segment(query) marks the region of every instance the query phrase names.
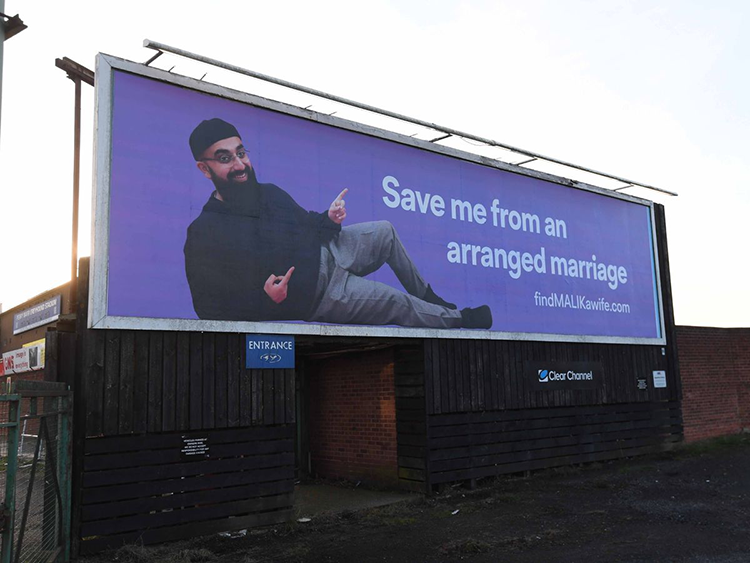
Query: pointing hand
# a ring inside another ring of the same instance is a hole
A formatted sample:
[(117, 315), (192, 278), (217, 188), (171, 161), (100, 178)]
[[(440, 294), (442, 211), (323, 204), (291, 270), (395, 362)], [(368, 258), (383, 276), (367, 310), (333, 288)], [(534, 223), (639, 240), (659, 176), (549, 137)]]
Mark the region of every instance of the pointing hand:
[(328, 211), (328, 217), (335, 223), (340, 225), (346, 217), (345, 200), (343, 199), (344, 195), (348, 192), (348, 188), (344, 188), (341, 192), (331, 204)]
[(290, 278), (296, 267), (292, 266), (284, 276), (278, 276), (274, 274), (271, 274), (264, 284), (264, 290), (271, 299), (277, 304), (283, 302), (287, 296), (287, 287)]

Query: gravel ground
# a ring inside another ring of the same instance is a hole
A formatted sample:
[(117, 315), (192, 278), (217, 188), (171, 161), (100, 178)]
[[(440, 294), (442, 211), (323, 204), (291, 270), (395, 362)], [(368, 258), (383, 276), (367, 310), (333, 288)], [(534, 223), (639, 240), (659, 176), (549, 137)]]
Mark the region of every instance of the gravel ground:
[(454, 486), (442, 494), (378, 508), (313, 518), (310, 522), (247, 531), (246, 536), (231, 539), (214, 536), (148, 548), (133, 546), (80, 560), (87, 563), (118, 562), (130, 563), (192, 563), (200, 561), (222, 563), (298, 562), (449, 562), (461, 560), (476, 562), (691, 562), (750, 562), (750, 435), (744, 434), (676, 448), (672, 452), (607, 463), (536, 472), (527, 477), (509, 476), (483, 482), (473, 491)]

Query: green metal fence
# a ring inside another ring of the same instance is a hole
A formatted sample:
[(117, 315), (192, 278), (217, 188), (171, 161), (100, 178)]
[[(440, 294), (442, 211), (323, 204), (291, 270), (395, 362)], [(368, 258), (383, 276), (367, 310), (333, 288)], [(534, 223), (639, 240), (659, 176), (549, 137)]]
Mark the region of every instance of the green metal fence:
[(37, 381), (14, 381), (8, 389), (7, 383), (0, 391), (0, 484), (4, 493), (0, 523), (2, 530), (2, 548), (0, 552), (0, 563), (53, 563), (70, 561), (70, 545), (71, 415), (71, 395), (65, 383)]

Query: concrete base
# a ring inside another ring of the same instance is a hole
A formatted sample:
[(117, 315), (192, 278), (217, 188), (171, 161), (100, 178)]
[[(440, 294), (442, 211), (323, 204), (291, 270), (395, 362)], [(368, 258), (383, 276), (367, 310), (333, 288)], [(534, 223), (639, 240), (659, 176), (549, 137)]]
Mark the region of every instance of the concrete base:
[(356, 511), (396, 503), (415, 498), (415, 494), (399, 492), (391, 492), (377, 491), (348, 487), (339, 487), (328, 484), (300, 484), (295, 487), (295, 519), (302, 518), (312, 518), (325, 514), (333, 514), (346, 511)]

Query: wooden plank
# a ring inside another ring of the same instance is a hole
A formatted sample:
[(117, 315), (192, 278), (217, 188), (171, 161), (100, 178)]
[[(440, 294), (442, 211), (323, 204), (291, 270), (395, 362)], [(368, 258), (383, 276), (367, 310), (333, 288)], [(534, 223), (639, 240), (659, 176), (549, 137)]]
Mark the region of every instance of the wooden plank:
[(278, 524), (288, 521), (292, 516), (291, 508), (236, 517), (229, 519), (209, 520), (180, 525), (133, 532), (109, 536), (103, 536), (90, 539), (81, 543), (81, 553), (86, 554), (96, 553), (105, 549), (131, 543), (139, 542), (145, 544), (158, 543), (227, 531)]
[(87, 438), (84, 450), (85, 455), (98, 455), (110, 453), (124, 453), (130, 451), (142, 451), (148, 449), (155, 449), (176, 447), (182, 444), (184, 437), (197, 438), (209, 436), (211, 443), (226, 443), (285, 439), (294, 437), (294, 427), (290, 425), (270, 427), (259, 426), (228, 430), (204, 431), (198, 431), (178, 433), (166, 433), (108, 437), (101, 437)]
[(272, 372), (274, 380), (274, 424), (283, 424), (285, 421), (285, 415), (286, 411), (285, 404), (285, 400), (286, 394), (284, 384), (285, 386), (284, 370), (278, 369), (273, 370), (268, 370)]
[(163, 336), (163, 366), (162, 370), (163, 376), (162, 383), (163, 387), (162, 392), (162, 420), (161, 427), (162, 431), (173, 431), (176, 427), (176, 401), (177, 335), (175, 332), (165, 332)]
[[(190, 463), (200, 460), (185, 460), (181, 453), (184, 443), (180, 443), (168, 448), (129, 452), (120, 454), (111, 454), (92, 456), (86, 456), (84, 460), (84, 470), (88, 472), (116, 469), (126, 469), (132, 467), (142, 467), (156, 465)], [(209, 438), (208, 443), (210, 459), (214, 459), (291, 452), (295, 449), (293, 439), (217, 443)]]
[(133, 405), (133, 432), (145, 432), (147, 428), (148, 408), (149, 344), (149, 332), (143, 331), (136, 331), (135, 336), (135, 361), (134, 382)]
[(203, 370), (202, 378), (203, 388), (202, 406), (203, 410), (202, 417), (202, 428), (215, 428), (215, 342), (216, 334), (211, 332), (207, 332), (202, 334), (203, 346), (203, 360), (202, 364)]
[(261, 398), (262, 390), (262, 376), (260, 370), (252, 370), (242, 367), (240, 371), (240, 399), (239, 408), (240, 424), (243, 426), (262, 422), (262, 402)]
[(430, 343), (432, 367), (430, 375), (433, 381), (433, 391), (434, 395), (433, 408), (434, 413), (443, 413), (443, 401), (442, 396), (444, 392), (444, 387), (443, 382), (440, 376), (441, 365), (440, 358), (440, 346), (443, 344), (437, 339), (433, 339)]
[(225, 334), (216, 334), (215, 339), (215, 388), (214, 392), (215, 400), (215, 428), (226, 428), (228, 425), (229, 395), (228, 382), (228, 367), (229, 363), (228, 352), (228, 341), (231, 335)]
[(235, 427), (240, 426), (240, 403), (241, 391), (240, 380), (242, 376), (242, 372), (240, 364), (240, 351), (241, 349), (239, 339), (242, 335), (229, 335), (227, 346), (228, 369), (227, 376), (228, 401), (227, 414), (227, 423), (229, 427)]
[(104, 386), (102, 421), (102, 427), (104, 435), (113, 435), (119, 432), (118, 424), (119, 410), (119, 388), (120, 354), (120, 331), (107, 330), (105, 340)]
[(85, 427), (87, 435), (103, 435), (104, 386), (105, 382), (104, 373), (106, 331), (100, 330), (91, 330), (86, 341), (85, 359), (83, 378), (85, 387), (86, 421)]
[(286, 369), (284, 372), (285, 382), (284, 380), (285, 397), (284, 401), (285, 409), (284, 422), (288, 424), (293, 424), (296, 419), (296, 394), (295, 369)]
[(294, 484), (292, 478), (279, 481), (247, 484), (237, 486), (205, 489), (196, 491), (180, 492), (167, 495), (145, 496), (141, 498), (122, 500), (114, 502), (91, 504), (85, 506), (82, 513), (83, 521), (87, 522), (136, 514), (147, 514), (153, 511), (160, 511), (205, 504), (211, 504), (243, 499), (247, 499), (293, 492)]
[(189, 429), (199, 429), (203, 427), (203, 410), (202, 406), (203, 396), (203, 376), (202, 372), (203, 366), (202, 333), (190, 332), (190, 391), (189, 414)]
[(263, 406), (263, 423), (266, 425), (270, 425), (274, 424), (275, 419), (274, 415), (275, 397), (274, 379), (273, 370), (263, 369), (265, 370), (257, 370), (262, 372), (263, 384), (263, 394), (262, 398)]
[(179, 332), (177, 335), (175, 397), (175, 402), (176, 430), (186, 430), (190, 428), (190, 334), (186, 332)]
[(149, 358), (148, 381), (148, 413), (147, 428), (149, 432), (158, 432), (162, 431), (162, 410), (163, 388), (163, 332), (153, 331), (149, 333)]
[(122, 331), (120, 342), (120, 367), (119, 390), (118, 429), (118, 434), (126, 434), (133, 431), (134, 386), (134, 376), (136, 367), (135, 346), (135, 335), (134, 331)]
[(477, 404), (478, 410), (482, 411), (486, 410), (485, 385), (485, 380), (487, 376), (481, 346), (482, 342), (478, 340), (472, 340), (471, 344), (473, 351), (477, 377)]
[(436, 350), (439, 360), (439, 369), (436, 374), (440, 381), (441, 391), (441, 408), (442, 412), (453, 412), (454, 408), (451, 407), (451, 399), (455, 404), (455, 387), (453, 384), (452, 372), (447, 364), (448, 359), (447, 348), (447, 343), (440, 339), (436, 341), (438, 345)]
[(493, 343), (492, 341), (483, 340), (479, 344), (481, 350), (483, 361), (487, 375), (485, 379), (485, 408), (488, 410), (497, 410), (497, 405), (496, 387), (497, 375), (494, 359), (491, 354), (490, 348)]
[[(229, 486), (236, 486), (257, 483), (267, 483), (285, 480), (294, 479), (295, 467), (291, 464), (287, 466), (256, 469), (249, 471), (222, 474), (220, 478), (215, 475), (207, 475), (187, 476), (179, 480), (179, 491), (184, 492), (215, 489), (218, 482), (222, 487)], [(86, 504), (93, 504), (136, 499), (140, 499), (150, 496), (175, 494), (175, 482), (170, 480), (162, 480), (139, 483), (123, 484), (100, 487), (90, 488), (83, 491), (83, 499)]]
[[(431, 413), (435, 412), (434, 402), (435, 392), (434, 386), (435, 382), (432, 376), (432, 340), (423, 340), (424, 343), (422, 347), (422, 357), (424, 364), (424, 379), (425, 407), (427, 412)], [(396, 412), (397, 414), (403, 410), (399, 406), (397, 400), (396, 405)]]
[(83, 484), (85, 488), (108, 485), (132, 483), (142, 481), (178, 478), (206, 473), (217, 473), (239, 471), (289, 465), (294, 463), (294, 453), (280, 453), (278, 454), (268, 454), (238, 458), (200, 461), (178, 464), (109, 470), (85, 473)]
[(293, 505), (293, 496), (291, 492), (267, 497), (218, 503), (206, 504), (183, 509), (141, 514), (113, 519), (104, 519), (82, 524), (82, 535), (87, 536), (108, 535), (145, 529), (153, 529), (166, 526), (171, 526), (193, 522), (200, 522), (213, 519), (226, 518), (237, 515), (288, 507)]

